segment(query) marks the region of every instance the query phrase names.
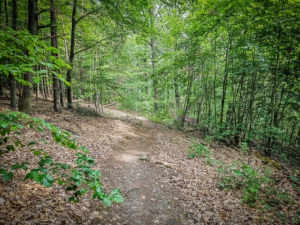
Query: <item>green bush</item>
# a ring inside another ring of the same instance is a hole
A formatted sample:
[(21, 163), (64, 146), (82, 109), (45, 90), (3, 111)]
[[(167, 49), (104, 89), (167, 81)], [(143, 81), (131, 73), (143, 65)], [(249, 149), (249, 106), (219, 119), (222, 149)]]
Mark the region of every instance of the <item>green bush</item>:
[[(119, 189), (113, 189), (109, 195), (104, 190), (100, 179), (102, 175), (100, 171), (92, 169), (95, 160), (87, 155), (88, 149), (82, 146), (77, 145), (76, 140), (72, 139), (70, 133), (62, 130), (57, 127), (46, 122), (38, 118), (33, 118), (23, 113), (7, 111), (0, 113), (0, 159), (5, 154), (14, 154), (16, 149), (24, 149), (29, 148), (33, 155), (40, 158), (37, 165), (32, 165), (28, 162), (23, 162), (9, 166), (2, 163), (0, 165), (0, 175), (3, 181), (11, 181), (13, 178), (16, 170), (24, 170), (26, 173), (24, 180), (33, 180), (38, 183), (47, 187), (51, 186), (56, 182), (60, 185), (64, 186), (66, 191), (71, 193), (68, 199), (69, 201), (78, 202), (80, 196), (92, 190), (93, 198), (97, 199), (109, 206), (114, 202), (120, 203), (123, 202), (123, 198)], [(24, 144), (18, 137), (24, 133), (28, 129), (29, 129), (41, 132), (47, 132), (47, 130), (51, 132), (53, 140), (63, 146), (76, 151), (76, 166), (72, 167), (66, 163), (54, 162), (53, 158), (48, 154), (46, 149), (33, 148), (40, 142), (35, 140), (31, 140)]]
[(258, 200), (263, 200), (260, 202), (264, 204), (267, 210), (273, 207), (269, 205), (276, 204), (291, 203), (293, 202), (288, 193), (281, 191), (277, 190), (274, 186), (275, 181), (269, 178), (271, 172), (272, 171), (268, 170), (261, 172), (257, 170), (253, 167), (246, 163), (242, 163), (238, 162), (237, 164), (227, 165), (223, 165), (218, 168), (218, 172), (220, 173), (220, 178), (218, 182), (219, 188), (227, 190), (232, 189), (243, 189), (244, 193), (242, 197), (242, 202), (250, 206), (255, 206)]
[(202, 157), (206, 157), (211, 155), (211, 151), (205, 146), (201, 144), (199, 144), (192, 140), (192, 145), (191, 145), (189, 150), (187, 151), (188, 155), (188, 158)]

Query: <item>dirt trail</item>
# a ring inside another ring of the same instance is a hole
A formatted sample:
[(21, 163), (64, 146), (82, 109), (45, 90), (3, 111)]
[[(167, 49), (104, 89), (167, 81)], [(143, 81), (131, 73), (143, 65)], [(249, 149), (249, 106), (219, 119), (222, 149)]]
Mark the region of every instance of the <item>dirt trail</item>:
[(179, 193), (173, 189), (167, 188), (161, 174), (166, 168), (157, 165), (155, 161), (152, 161), (152, 157), (155, 146), (155, 129), (148, 129), (152, 126), (145, 118), (122, 112), (117, 110), (107, 109), (105, 114), (111, 117), (118, 118), (115, 122), (118, 135), (122, 135), (123, 139), (111, 146), (114, 152), (103, 162), (106, 166), (101, 166), (104, 177), (104, 181), (111, 181), (115, 180), (115, 184), (121, 189), (124, 195), (125, 199), (124, 203), (120, 205), (116, 205), (107, 211), (102, 211), (100, 217), (94, 220), (92, 224), (126, 224), (130, 225), (149, 224), (165, 224), (169, 225), (176, 224), (186, 224), (185, 215), (180, 206)]

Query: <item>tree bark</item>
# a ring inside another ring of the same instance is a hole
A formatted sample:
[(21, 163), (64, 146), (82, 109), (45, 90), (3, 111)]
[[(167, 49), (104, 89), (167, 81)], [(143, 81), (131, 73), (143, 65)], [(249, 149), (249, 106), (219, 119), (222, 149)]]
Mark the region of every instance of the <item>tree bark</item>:
[(151, 37), (151, 41), (150, 45), (151, 49), (151, 55), (152, 61), (151, 59), (152, 71), (153, 80), (154, 96), (154, 110), (157, 111), (158, 109), (158, 104), (157, 99), (158, 101), (157, 88), (157, 79), (155, 73), (155, 45), (154, 47), (155, 42), (153, 37)]
[[(25, 73), (24, 78), (24, 80), (29, 82), (32, 85), (27, 85), (23, 87), (23, 91), (21, 99), (20, 107), (20, 111), (22, 112), (31, 113), (32, 107), (31, 103), (32, 99), (32, 95), (33, 81), (32, 76), (34, 76), (30, 73)], [(28, 0), (28, 29), (31, 34), (36, 35), (38, 30), (38, 19), (37, 15), (38, 11), (38, 0)]]
[[(58, 48), (57, 26), (57, 20), (56, 7), (54, 1), (55, 0), (52, 0), (50, 1), (51, 5), (50, 13), (51, 23), (51, 46)], [(54, 107), (54, 111), (56, 112), (60, 112), (60, 94), (59, 96), (60, 92), (59, 81), (56, 75), (54, 74), (52, 75), (53, 83), (53, 91)], [(52, 55), (58, 57), (58, 54), (56, 53), (52, 53)]]
[[(9, 74), (10, 82), (10, 108), (11, 110), (15, 110), (16, 108), (16, 82), (15, 77), (11, 74)], [(18, 10), (17, 5), (18, 5), (18, 1), (17, 0), (13, 0), (12, 3), (12, 28), (13, 30), (17, 30)]]
[(221, 125), (223, 122), (224, 111), (226, 95), (227, 83), (228, 76), (229, 58), (229, 53), (231, 48), (232, 40), (232, 33), (230, 28), (229, 27), (228, 42), (228, 43), (226, 47), (226, 53), (225, 66), (224, 75), (223, 84), (222, 93), (221, 106), (220, 123)]
[[(0, 74), (0, 95), (3, 95), (3, 74)], [(2, 19), (2, 0), (0, 0), (0, 29), (2, 29), (2, 21), (1, 23)]]
[[(71, 45), (70, 50), (69, 63), (70, 63), (72, 67), (73, 65), (75, 54), (75, 40), (76, 28), (77, 20), (76, 22), (77, 6), (77, 0), (74, 0), (73, 3), (72, 19), (71, 38)], [(72, 99), (73, 98), (72, 93), (71, 83), (72, 81), (72, 69), (69, 69), (67, 72), (67, 76), (66, 80), (70, 83), (70, 86), (67, 86), (67, 106), (70, 110), (71, 109), (73, 108)]]
[(9, 20), (8, 7), (7, 0), (4, 0), (5, 14), (5, 23), (6, 27), (9, 27)]

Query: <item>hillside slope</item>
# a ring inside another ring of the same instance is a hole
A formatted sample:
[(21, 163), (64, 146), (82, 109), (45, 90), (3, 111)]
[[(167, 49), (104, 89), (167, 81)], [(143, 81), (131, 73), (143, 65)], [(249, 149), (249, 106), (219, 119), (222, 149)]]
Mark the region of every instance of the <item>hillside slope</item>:
[[(103, 183), (107, 191), (119, 186), (125, 199), (124, 203), (108, 208), (96, 201), (85, 197), (76, 205), (63, 201), (66, 195), (60, 187), (46, 188), (29, 181), (24, 182), (17, 177), (13, 182), (7, 183), (0, 182), (0, 224), (145, 224), (282, 224), (293, 224), (297, 214), (299, 197), (282, 171), (274, 169), (273, 175), (277, 180), (278, 189), (289, 192), (295, 203), (276, 206), (268, 211), (247, 206), (241, 202), (242, 189), (227, 191), (219, 189), (217, 183), (220, 176), (216, 166), (209, 164), (205, 158), (187, 158), (187, 151), (191, 144), (190, 137), (179, 131), (169, 129), (162, 125), (151, 123), (144, 118), (134, 114), (113, 109), (105, 109), (104, 115), (100, 117), (94, 114), (90, 107), (82, 106), (72, 111), (65, 110), (60, 114), (53, 115), (51, 102), (44, 101), (34, 106), (34, 115), (71, 132), (76, 139), (90, 150), (90, 155), (95, 158), (97, 167), (103, 174)], [(239, 161), (245, 161), (250, 165), (261, 170), (266, 168), (252, 151), (247, 158), (239, 151), (214, 142), (209, 143), (197, 138), (212, 152), (208, 159), (229, 164)], [(54, 158), (61, 161), (72, 161), (73, 154), (70, 150), (66, 150), (56, 146), (48, 145), (47, 148)], [(1, 159), (2, 163), (12, 163), (30, 156), (21, 152), (17, 152)], [(29, 134), (23, 138), (36, 138)], [(1, 104), (1, 110), (5, 109), (7, 105)]]

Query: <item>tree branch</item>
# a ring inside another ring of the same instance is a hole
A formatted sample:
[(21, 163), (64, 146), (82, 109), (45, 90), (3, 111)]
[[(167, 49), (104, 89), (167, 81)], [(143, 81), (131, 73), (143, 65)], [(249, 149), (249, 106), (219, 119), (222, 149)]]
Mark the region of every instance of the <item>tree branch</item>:
[[(96, 42), (90, 46), (89, 46), (74, 53), (74, 55), (78, 54), (82, 52), (90, 49), (94, 47), (103, 41), (107, 40), (108, 39), (112, 38), (112, 36), (108, 37), (107, 37)], [(125, 34), (122, 34), (114, 37), (119, 37)]]
[(98, 8), (96, 9), (91, 11), (82, 16), (76, 20), (76, 24), (81, 20), (86, 17), (97, 12), (100, 8)]
[(40, 25), (38, 26), (38, 30), (40, 29), (47, 28), (48, 28), (54, 25), (50, 24), (47, 24), (45, 25)]
[(38, 16), (43, 13), (46, 12), (47, 12), (51, 9), (45, 9), (40, 11), (35, 15)]

